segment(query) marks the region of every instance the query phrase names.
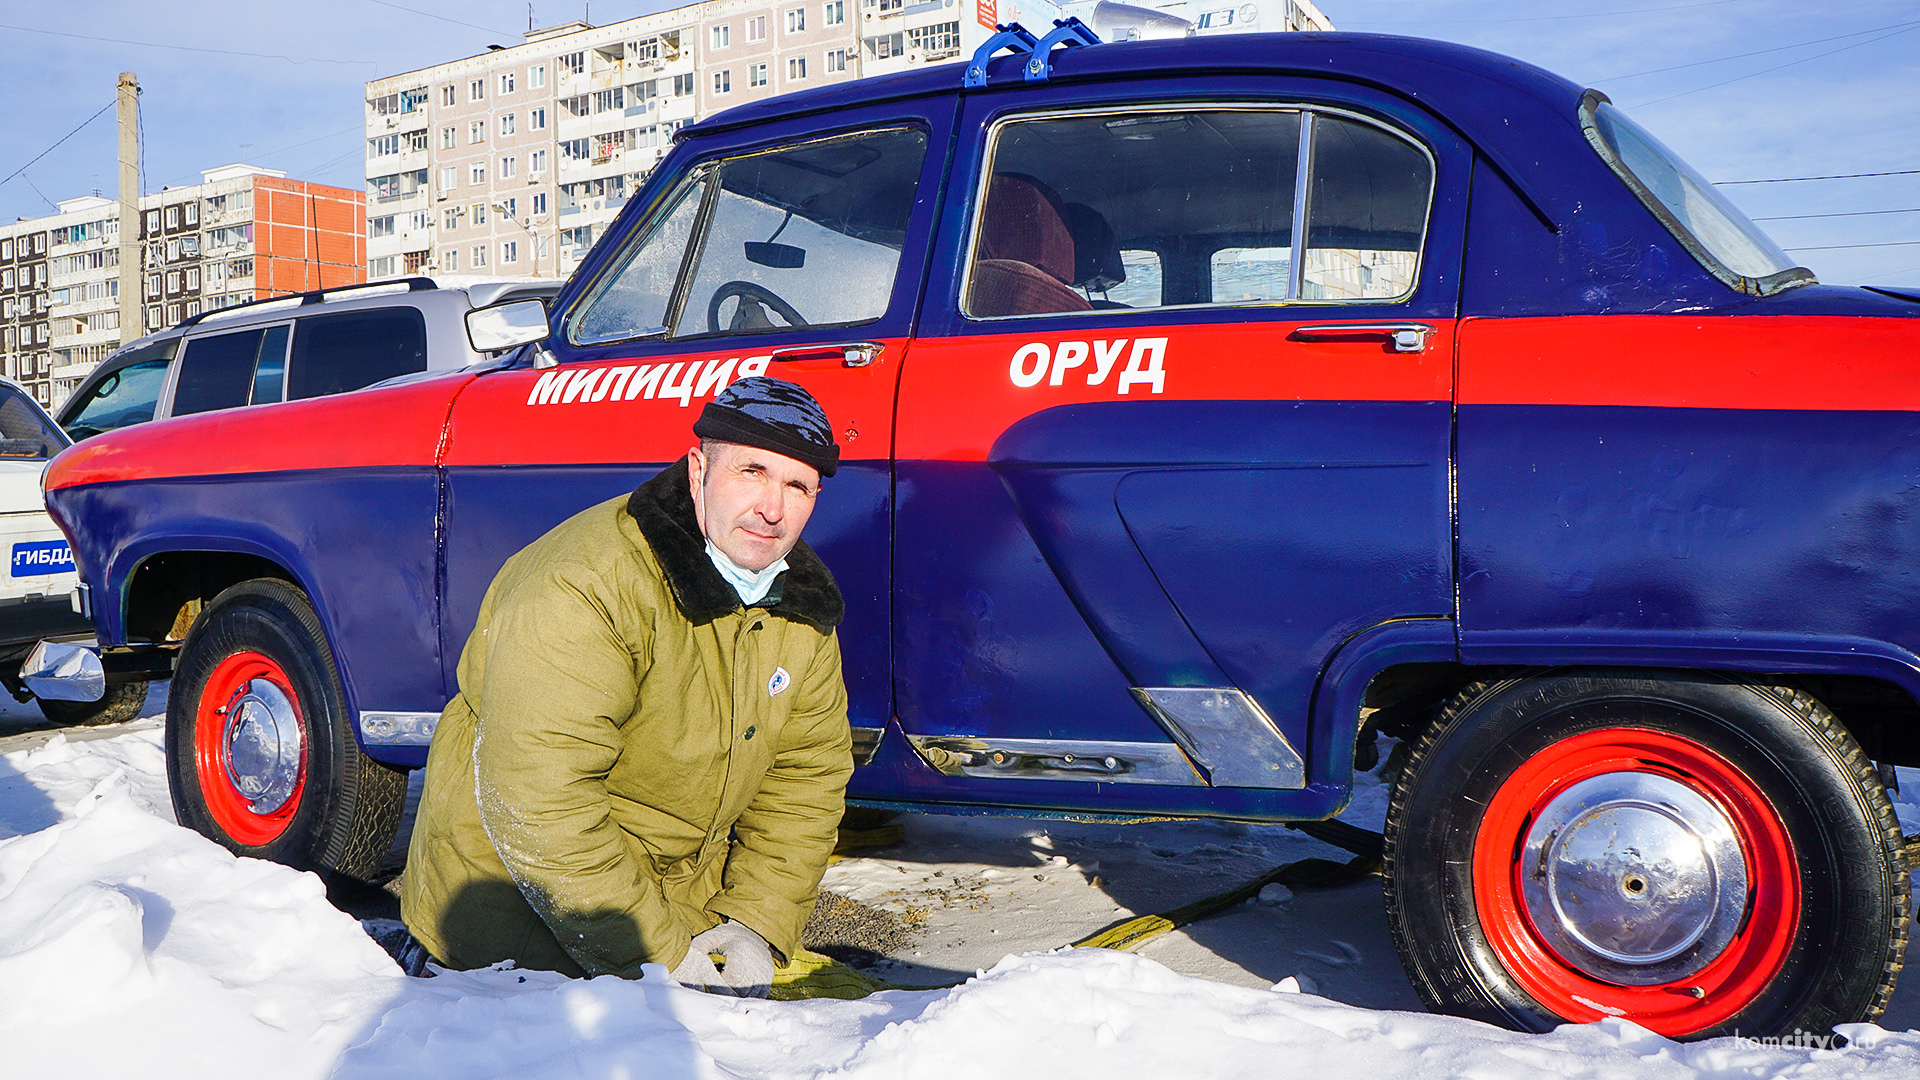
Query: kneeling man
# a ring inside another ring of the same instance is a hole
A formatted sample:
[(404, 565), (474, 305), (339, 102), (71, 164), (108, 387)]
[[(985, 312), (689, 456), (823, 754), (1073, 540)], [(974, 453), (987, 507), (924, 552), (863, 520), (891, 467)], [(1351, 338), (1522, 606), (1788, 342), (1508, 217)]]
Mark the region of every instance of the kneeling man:
[(776, 954), (790, 955), (809, 916), (836, 833), (852, 763), (837, 627), (844, 602), (826, 566), (799, 537), (840, 454), (823, 411), (803, 387), (756, 376), (737, 382), (705, 407), (693, 430), (701, 445), (632, 492), (571, 517), (508, 560), (490, 586), (458, 666), (459, 694), (447, 705), (434, 736), (404, 881), (402, 915), (416, 941), (448, 967), (471, 968), (503, 961), (575, 975), (639, 976), (642, 963), (665, 964), (680, 982), (758, 996), (768, 992)]

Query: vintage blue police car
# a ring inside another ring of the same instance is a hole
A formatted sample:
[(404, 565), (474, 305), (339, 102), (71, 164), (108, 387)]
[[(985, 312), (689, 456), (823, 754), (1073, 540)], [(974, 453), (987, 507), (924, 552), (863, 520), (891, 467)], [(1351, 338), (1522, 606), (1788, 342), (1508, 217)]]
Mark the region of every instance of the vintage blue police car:
[(53, 463), (48, 504), (71, 538), (109, 674), (174, 662), (167, 742), (179, 818), (240, 852), (361, 873), (385, 850), (489, 580), (508, 556), (570, 514), (628, 489), (686, 451), (697, 406), (740, 377), (771, 373), (803, 383), (827, 405), (845, 454), (807, 533), (846, 593), (843, 641), (858, 759), (851, 795), (874, 805), (1050, 814), (1316, 820), (1338, 813), (1382, 731), (1408, 743), (1384, 839), (1388, 907), (1411, 980), (1432, 1007), (1529, 1029), (1616, 1015), (1671, 1035), (1813, 1029), (1878, 1015), (1901, 967), (1908, 931), (1908, 857), (1882, 767), (1920, 761), (1920, 296), (1818, 284), (1676, 156), (1596, 93), (1502, 56), (1418, 40), (1310, 33), (1099, 45), (1068, 24), (1043, 38), (1008, 30), (972, 61), (755, 102), (692, 126), (549, 310), (508, 305), (468, 319), (494, 364), (346, 395), (144, 425), (88, 440)]

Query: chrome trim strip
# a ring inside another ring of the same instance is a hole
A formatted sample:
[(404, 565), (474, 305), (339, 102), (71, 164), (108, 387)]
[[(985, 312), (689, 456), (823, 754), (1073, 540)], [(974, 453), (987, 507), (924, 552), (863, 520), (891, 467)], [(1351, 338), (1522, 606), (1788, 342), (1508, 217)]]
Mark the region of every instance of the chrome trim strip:
[(372, 746), (428, 746), (441, 714), (436, 712), (362, 711), (359, 716), (361, 743)]
[(930, 766), (947, 775), (986, 779), (1053, 780), (1186, 786), (1206, 786), (1203, 779), (1174, 743), (1040, 740), (907, 735), (910, 744)]
[(1292, 301), (1302, 299), (1307, 231), (1313, 163), (1314, 113), (1309, 110), (1302, 110), (1298, 138), (1294, 198), (1291, 211), (1291, 248), (1286, 299)]
[(1304, 761), (1258, 704), (1237, 688), (1208, 688), (1132, 687), (1129, 691), (1206, 773), (1210, 786), (1298, 790), (1305, 786)]
[(866, 727), (854, 725), (850, 727), (852, 735), (852, 753), (854, 764), (858, 766), (870, 763), (876, 754), (881, 740), (885, 733), (885, 727)]

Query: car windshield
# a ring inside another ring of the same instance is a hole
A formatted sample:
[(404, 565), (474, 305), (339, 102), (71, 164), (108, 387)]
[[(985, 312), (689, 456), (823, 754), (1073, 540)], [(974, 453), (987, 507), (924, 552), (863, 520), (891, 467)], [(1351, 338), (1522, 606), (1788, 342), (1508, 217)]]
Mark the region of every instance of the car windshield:
[(1599, 96), (1590, 93), (1582, 105), (1583, 129), (1599, 154), (1694, 254), (1718, 276), (1744, 291), (1763, 293), (1813, 281), (1811, 273), (1797, 266), (1781, 248), (1700, 174), (1641, 127)]
[(14, 386), (0, 386), (0, 459), (35, 458), (48, 458), (70, 445), (69, 440), (25, 394)]

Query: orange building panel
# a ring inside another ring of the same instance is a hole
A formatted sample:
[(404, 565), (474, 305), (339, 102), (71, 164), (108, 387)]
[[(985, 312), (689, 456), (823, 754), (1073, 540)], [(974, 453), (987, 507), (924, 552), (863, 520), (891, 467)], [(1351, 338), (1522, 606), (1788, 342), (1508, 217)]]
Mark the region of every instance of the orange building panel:
[(254, 198), (255, 236), (255, 294), (261, 297), (362, 283), (365, 279), (365, 192), (273, 177), (256, 177)]

